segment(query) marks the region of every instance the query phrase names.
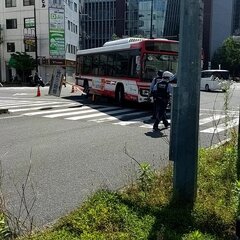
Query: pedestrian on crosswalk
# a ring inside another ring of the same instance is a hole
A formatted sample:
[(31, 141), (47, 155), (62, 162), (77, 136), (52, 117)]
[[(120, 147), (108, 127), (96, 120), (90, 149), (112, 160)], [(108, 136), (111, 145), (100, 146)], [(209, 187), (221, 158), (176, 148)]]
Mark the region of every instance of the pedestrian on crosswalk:
[(153, 89), (153, 95), (156, 100), (156, 119), (153, 126), (153, 130), (155, 131), (159, 130), (158, 126), (161, 120), (162, 120), (165, 127), (166, 128), (170, 125), (167, 120), (166, 115), (166, 110), (169, 100), (170, 100), (171, 86), (169, 83), (170, 79), (174, 76), (171, 72), (167, 71), (165, 71), (164, 73), (163, 71), (162, 79), (158, 80), (154, 86)]

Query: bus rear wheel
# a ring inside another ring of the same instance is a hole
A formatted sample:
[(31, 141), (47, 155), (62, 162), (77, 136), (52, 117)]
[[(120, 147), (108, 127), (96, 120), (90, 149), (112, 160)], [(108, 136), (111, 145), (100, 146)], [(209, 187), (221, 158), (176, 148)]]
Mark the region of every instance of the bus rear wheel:
[(84, 80), (83, 89), (84, 87), (83, 91), (86, 95), (85, 94), (86, 98), (89, 96), (89, 92), (90, 88), (89, 90), (89, 85), (87, 80)]
[(116, 90), (115, 93), (115, 100), (117, 104), (117, 105), (122, 106), (124, 103), (124, 89), (123, 85), (118, 85)]

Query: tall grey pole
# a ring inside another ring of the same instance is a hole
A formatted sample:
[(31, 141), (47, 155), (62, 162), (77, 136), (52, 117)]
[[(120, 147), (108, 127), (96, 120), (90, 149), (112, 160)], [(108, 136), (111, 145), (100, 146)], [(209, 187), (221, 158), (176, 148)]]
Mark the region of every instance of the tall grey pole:
[(182, 0), (180, 3), (180, 33), (179, 60), (178, 73), (177, 102), (182, 104), (177, 104), (176, 116), (174, 116), (175, 126), (174, 134), (175, 138), (174, 142), (174, 146), (172, 146), (174, 166), (174, 200), (180, 203), (189, 204), (193, 205), (196, 195), (198, 155), (198, 143), (199, 121), (200, 89), (201, 52), (202, 40), (203, 10), (203, 0)]
[(153, 37), (153, 0), (151, 0), (151, 8), (150, 12), (151, 10), (150, 17), (150, 39), (154, 38)]
[(38, 72), (38, 49), (37, 38), (37, 34), (36, 30), (37, 32), (36, 25), (36, 0), (34, 2), (34, 30), (35, 34), (34, 32), (35, 46), (35, 62), (36, 72)]

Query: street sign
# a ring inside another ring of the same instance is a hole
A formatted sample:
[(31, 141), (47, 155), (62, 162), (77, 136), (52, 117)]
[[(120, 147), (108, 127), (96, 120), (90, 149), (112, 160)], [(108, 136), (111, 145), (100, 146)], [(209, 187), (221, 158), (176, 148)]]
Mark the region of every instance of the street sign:
[(55, 71), (52, 77), (49, 89), (49, 93), (47, 94), (52, 95), (59, 97), (61, 93), (63, 77), (64, 76), (64, 72), (62, 68), (61, 67), (57, 67), (55, 70)]

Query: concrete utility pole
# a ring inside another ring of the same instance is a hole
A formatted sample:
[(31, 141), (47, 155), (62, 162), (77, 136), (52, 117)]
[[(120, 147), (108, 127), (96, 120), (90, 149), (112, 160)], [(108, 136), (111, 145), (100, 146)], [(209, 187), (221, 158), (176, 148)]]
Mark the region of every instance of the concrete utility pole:
[(36, 72), (38, 72), (38, 51), (37, 36), (36, 21), (36, 0), (34, 2), (34, 30), (35, 34), (34, 32), (35, 46), (35, 62)]
[(171, 133), (171, 152), (170, 156), (174, 162), (174, 199), (179, 203), (189, 204), (193, 205), (196, 195), (198, 155), (198, 143), (199, 121), (200, 89), (201, 52), (202, 40), (203, 12), (203, 0), (182, 0), (180, 3), (180, 30), (179, 63), (177, 76), (178, 78), (178, 85), (176, 89), (174, 89), (173, 101), (173, 105), (177, 104), (172, 112), (173, 123)]

